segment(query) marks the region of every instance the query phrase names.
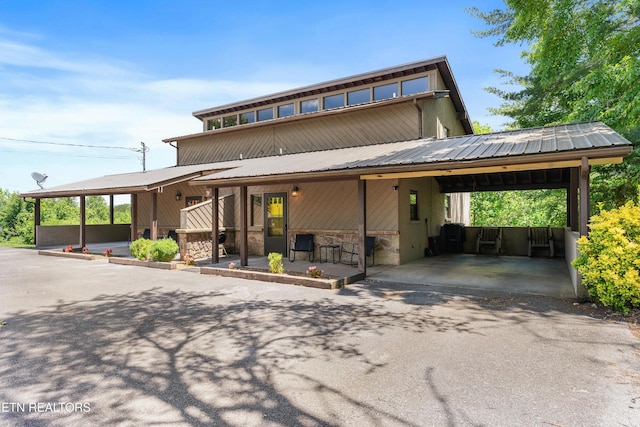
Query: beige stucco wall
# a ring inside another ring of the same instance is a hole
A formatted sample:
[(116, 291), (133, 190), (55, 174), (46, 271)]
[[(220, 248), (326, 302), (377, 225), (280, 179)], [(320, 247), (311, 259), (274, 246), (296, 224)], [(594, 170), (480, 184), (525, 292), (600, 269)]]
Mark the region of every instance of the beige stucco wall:
[[(425, 178), (403, 179), (399, 181), (398, 196), (399, 200), (397, 208), (398, 212), (400, 237), (399, 258), (400, 263), (405, 263), (423, 257), (427, 242), (427, 234), (431, 236), (438, 235), (440, 226), (444, 223), (444, 194), (439, 192), (439, 187), (434, 178), (426, 177)], [(418, 221), (410, 221), (409, 199), (411, 190), (418, 191)], [(424, 219), (428, 219), (428, 223)]]
[(423, 116), (423, 134), (425, 137), (432, 136), (443, 139), (445, 126), (449, 131), (448, 137), (464, 135), (465, 131), (457, 117), (457, 113), (450, 98), (446, 97), (444, 98), (430, 99), (426, 99), (422, 102)]

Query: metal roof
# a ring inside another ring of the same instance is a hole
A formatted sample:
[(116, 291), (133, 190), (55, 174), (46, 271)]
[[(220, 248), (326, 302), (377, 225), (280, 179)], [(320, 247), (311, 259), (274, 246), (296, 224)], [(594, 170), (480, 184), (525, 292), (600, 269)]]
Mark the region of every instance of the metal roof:
[(622, 157), (631, 151), (631, 143), (601, 122), (590, 122), (492, 133), (481, 135), (469, 135), (443, 139), (422, 139), (357, 147), (242, 160), (235, 167), (199, 178), (193, 182), (224, 185), (226, 181), (240, 182), (273, 177), (281, 179), (302, 174), (342, 173), (355, 175), (422, 170), (464, 169), (473, 166), (491, 166), (538, 161), (548, 162), (551, 168), (554, 161), (579, 160), (581, 156), (596, 158)]
[(601, 164), (619, 160), (631, 152), (632, 146), (630, 142), (601, 122), (589, 122), (455, 137), (444, 139), (431, 138), (347, 148), (175, 167), (126, 174), (110, 175), (51, 188), (23, 193), (22, 197), (63, 197), (85, 195), (124, 194), (158, 190), (160, 187), (189, 180), (196, 185), (228, 186), (307, 179), (382, 178), (404, 173), (415, 173), (419, 176), (426, 176), (425, 171), (433, 176), (469, 174), (476, 171), (499, 173), (521, 166), (520, 170), (564, 168), (570, 160), (575, 167), (582, 157), (602, 159)]
[[(140, 172), (117, 174), (104, 176), (49, 188), (30, 191), (21, 194), (22, 197), (68, 197), (84, 195), (127, 194), (157, 190), (161, 187), (191, 179), (221, 168), (220, 163), (216, 164), (205, 164), (185, 166), (177, 166)], [(225, 167), (232, 167), (234, 162), (226, 162)]]

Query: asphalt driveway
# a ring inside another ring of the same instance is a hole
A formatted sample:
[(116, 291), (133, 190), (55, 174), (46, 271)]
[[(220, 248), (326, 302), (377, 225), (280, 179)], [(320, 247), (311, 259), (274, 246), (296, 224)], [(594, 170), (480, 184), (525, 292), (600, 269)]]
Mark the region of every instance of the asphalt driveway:
[(338, 426), (516, 426), (640, 426), (640, 343), (625, 323), (593, 318), (571, 302), (549, 298), (433, 288), (362, 282), (342, 290), (332, 291), (201, 275), (186, 271), (170, 271), (40, 256), (33, 250), (0, 248), (0, 385), (0, 425), (67, 426), (103, 425)]

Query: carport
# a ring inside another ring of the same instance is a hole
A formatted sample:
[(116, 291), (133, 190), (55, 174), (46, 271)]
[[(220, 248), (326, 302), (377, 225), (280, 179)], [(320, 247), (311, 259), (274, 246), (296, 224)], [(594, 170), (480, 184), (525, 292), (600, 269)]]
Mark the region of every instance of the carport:
[[(575, 242), (579, 236), (587, 234), (590, 214), (589, 179), (591, 166), (620, 163), (632, 150), (631, 143), (601, 122), (589, 122), (440, 139), (423, 139), (402, 142), (289, 155), (286, 162), (279, 158), (246, 159), (233, 167), (191, 181), (191, 185), (207, 185), (215, 195), (219, 188), (235, 187), (240, 189), (241, 214), (248, 211), (247, 188), (252, 185), (317, 181), (330, 181), (334, 179), (356, 179), (358, 183), (358, 240), (363, 248), (367, 229), (367, 182), (378, 180), (394, 180), (410, 178), (434, 177), (439, 184), (441, 193), (562, 188), (566, 190), (567, 219), (565, 237), (565, 258), (569, 261), (575, 257)], [(247, 219), (245, 213), (240, 223), (240, 263), (244, 266), (248, 265)], [(364, 255), (359, 255), (358, 268), (363, 278), (368, 275)], [(576, 295), (580, 296), (579, 278), (573, 272), (571, 277)], [(213, 218), (214, 232), (219, 214), (214, 206)], [(215, 250), (212, 256), (214, 264), (219, 260)]]

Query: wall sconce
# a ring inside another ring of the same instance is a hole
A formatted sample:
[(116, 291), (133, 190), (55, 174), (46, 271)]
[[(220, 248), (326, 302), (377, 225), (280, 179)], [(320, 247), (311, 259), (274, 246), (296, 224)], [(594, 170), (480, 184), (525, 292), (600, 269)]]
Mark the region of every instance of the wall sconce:
[(294, 186), (291, 193), (292, 197), (297, 197), (301, 194), (300, 193), (298, 186)]
[(398, 191), (399, 187), (396, 185), (393, 186), (393, 191)]
[(180, 201), (182, 199), (182, 195), (180, 191), (178, 191), (175, 196), (175, 200), (178, 201)]

